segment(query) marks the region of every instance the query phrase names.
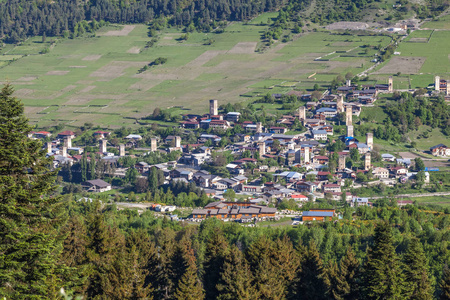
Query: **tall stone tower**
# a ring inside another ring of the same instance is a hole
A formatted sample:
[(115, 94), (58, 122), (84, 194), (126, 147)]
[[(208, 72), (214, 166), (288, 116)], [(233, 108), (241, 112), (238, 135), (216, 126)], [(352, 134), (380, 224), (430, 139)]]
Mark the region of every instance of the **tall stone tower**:
[(306, 118), (306, 107), (304, 106), (300, 106), (299, 109), (299, 119), (300, 121), (304, 121)]
[(256, 125), (256, 133), (262, 133), (262, 129), (263, 125), (262, 127), (262, 122), (257, 122)]
[(52, 154), (52, 142), (47, 142), (46, 144), (47, 148), (47, 152), (48, 154)]
[(151, 148), (150, 146), (152, 152), (158, 151), (157, 150), (157, 139), (155, 138), (151, 138), (151, 145), (150, 143)]
[(338, 168), (339, 170), (343, 170), (345, 169), (345, 165), (346, 157), (344, 155), (340, 155), (342, 156), (339, 156), (338, 163)]
[(337, 102), (336, 106), (337, 110), (338, 113), (342, 113), (344, 110), (344, 95), (339, 95), (338, 99), (337, 97)]
[(439, 92), (440, 90), (440, 78), (439, 76), (435, 76), (435, 91)]
[(371, 156), (370, 152), (366, 152), (368, 153), (365, 153), (365, 161), (364, 166), (365, 170), (367, 170), (371, 169)]
[(354, 137), (354, 129), (352, 125), (348, 126), (347, 127), (347, 137)]
[(304, 149), (304, 153), (305, 163), (309, 163), (310, 161), (310, 151), (309, 147), (305, 147)]
[(99, 149), (101, 153), (106, 153), (107, 151), (107, 140), (103, 139), (104, 140), (100, 140), (100, 149)]
[(62, 153), (60, 154), (64, 157), (67, 157), (67, 147), (63, 146), (62, 149)]
[(346, 109), (346, 124), (347, 126), (351, 126), (352, 124), (352, 108), (351, 106), (347, 106)]
[(367, 145), (370, 149), (372, 152), (373, 146), (373, 134), (372, 132), (368, 132), (366, 135), (366, 143)]
[(181, 137), (179, 136), (175, 136), (175, 147), (177, 148), (181, 148)]
[(68, 136), (64, 138), (64, 143), (65, 147), (70, 148), (72, 148), (72, 140), (71, 136)]
[(212, 99), (211, 101), (210, 99), (210, 103), (209, 114), (212, 115), (218, 115), (218, 100), (216, 100)]
[(447, 80), (446, 88), (446, 92), (447, 96), (450, 96), (450, 80)]
[(125, 146), (124, 144), (120, 144), (119, 147), (119, 156), (121, 157), (125, 156)]
[(260, 142), (259, 144), (258, 142), (259, 158), (262, 159), (263, 155), (267, 154), (264, 152), (266, 151), (265, 146), (265, 142)]
[(393, 78), (391, 75), (388, 80), (388, 90), (389, 92), (393, 92)]

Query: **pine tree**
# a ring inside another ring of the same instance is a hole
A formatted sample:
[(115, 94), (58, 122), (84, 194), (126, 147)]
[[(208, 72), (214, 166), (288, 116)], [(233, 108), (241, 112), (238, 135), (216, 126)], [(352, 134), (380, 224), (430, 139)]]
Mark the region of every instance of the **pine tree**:
[(245, 300), (255, 300), (259, 299), (259, 292), (253, 282), (253, 276), (250, 270), (250, 268), (244, 257), (242, 252), (235, 246), (232, 246), (229, 252), (227, 253), (220, 277), (220, 281), (217, 286), (218, 294), (217, 300), (232, 300), (236, 299)]
[(326, 299), (327, 289), (325, 274), (322, 260), (320, 256), (314, 241), (311, 241), (305, 254), (301, 266), (301, 271), (298, 276), (299, 278), (299, 282), (297, 288), (297, 294), (301, 299), (312, 300)]
[(365, 294), (368, 299), (401, 299), (404, 292), (404, 280), (399, 259), (395, 251), (393, 244), (393, 240), (391, 227), (388, 222), (380, 222), (375, 229), (374, 241), (374, 245), (368, 252), (368, 259), (365, 266)]
[(360, 263), (357, 259), (351, 247), (347, 249), (346, 255), (341, 259), (340, 263), (339, 268), (335, 262), (331, 263), (328, 269), (327, 276), (327, 284), (329, 287), (329, 292), (331, 296), (335, 299), (343, 299), (356, 300), (361, 298), (360, 289), (361, 285), (360, 280), (361, 272), (360, 267)]
[(407, 284), (408, 293), (410, 299), (425, 300), (432, 299), (432, 288), (430, 280), (428, 276), (428, 266), (424, 251), (422, 246), (417, 238), (413, 238), (408, 245), (406, 252), (404, 256), (405, 270), (405, 277)]
[(450, 270), (447, 264), (446, 264), (443, 269), (443, 273), (442, 278), (440, 284), (441, 293), (440, 298), (442, 300), (446, 300), (450, 299)]
[(228, 249), (228, 243), (224, 237), (223, 232), (216, 230), (208, 240), (206, 245), (204, 267), (204, 271), (203, 280), (205, 287), (205, 299), (216, 299), (218, 294), (216, 286), (219, 282), (222, 269)]
[(259, 292), (260, 294), (260, 299), (284, 299), (287, 294), (287, 285), (286, 278), (290, 277), (288, 272), (282, 264), (282, 262), (286, 262), (285, 257), (291, 257), (291, 253), (286, 250), (286, 253), (278, 253), (278, 250), (284, 252), (283, 246), (276, 244), (265, 236), (263, 236), (253, 243), (247, 251), (248, 261), (254, 277), (254, 284)]
[(200, 300), (204, 299), (204, 292), (197, 274), (196, 258), (195, 257), (194, 252), (190, 244), (190, 241), (185, 240), (180, 242), (179, 248), (179, 252), (182, 253), (182, 262), (180, 268), (175, 268), (179, 270), (184, 267), (184, 272), (177, 274), (179, 278), (175, 285), (176, 288), (174, 294), (174, 298), (178, 300)]
[(58, 214), (58, 203), (60, 198), (52, 195), (56, 172), (49, 170), (50, 160), (45, 158), (41, 142), (29, 139), (26, 135), (32, 130), (25, 116), (23, 104), (13, 96), (13, 88), (9, 85), (5, 85), (0, 92), (0, 241), (0, 294), (10, 299), (35, 299), (51, 297), (51, 290), (60, 289), (53, 284), (62, 285), (49, 279), (57, 274), (58, 265), (56, 259), (61, 244), (57, 237), (57, 230), (61, 223)]

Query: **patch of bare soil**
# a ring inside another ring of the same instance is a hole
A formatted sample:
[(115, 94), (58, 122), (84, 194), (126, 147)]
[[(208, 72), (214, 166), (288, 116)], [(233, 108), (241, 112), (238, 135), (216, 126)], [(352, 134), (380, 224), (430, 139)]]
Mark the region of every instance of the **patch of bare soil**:
[(86, 61), (95, 61), (101, 58), (102, 55), (89, 55), (87, 56), (86, 56), (81, 60)]
[(150, 62), (141, 62), (119, 61), (113, 61), (108, 64), (93, 72), (88, 76), (93, 77), (97, 77), (99, 81), (109, 81), (116, 78), (120, 77), (125, 74), (124, 72), (127, 68), (132, 67), (137, 67), (135, 68), (141, 67), (144, 65), (148, 64)]
[(369, 28), (369, 24), (361, 22), (335, 22), (326, 26), (326, 29), (331, 30), (364, 30), (368, 28)]
[(164, 81), (162, 80), (154, 80), (142, 79), (142, 80), (138, 82), (131, 85), (130, 88), (130, 89), (134, 89), (142, 91), (146, 91), (159, 84)]
[(102, 36), (127, 36), (135, 27), (135, 25), (124, 25), (124, 27), (120, 30), (114, 30), (103, 33), (100, 33), (97, 35)]
[(233, 54), (249, 54), (254, 53), (257, 45), (257, 42), (238, 42), (230, 51), (229, 49), (228, 53)]
[(16, 80), (18, 81), (22, 81), (27, 82), (32, 81), (38, 78), (37, 76), (24, 76)]
[(220, 54), (222, 54), (226, 53), (226, 51), (220, 50), (208, 50), (203, 53), (195, 59), (186, 64), (185, 67), (196, 67), (201, 66), (208, 62), (215, 57)]
[(394, 74), (400, 72), (406, 74), (414, 74), (418, 73), (426, 59), (426, 57), (410, 57), (394, 56), (388, 63), (379, 70), (371, 74)]
[(138, 47), (134, 47), (130, 48), (128, 51), (127, 49), (127, 53), (134, 54), (139, 54), (140, 52), (140, 48)]
[(88, 86), (84, 88), (78, 93), (87, 93), (96, 88), (96, 86)]
[(53, 75), (60, 76), (65, 75), (70, 72), (68, 71), (60, 71), (56, 70), (54, 71), (49, 71), (45, 74), (48, 75)]
[(32, 89), (19, 89), (14, 92), (14, 96), (17, 97), (24, 97), (32, 94), (35, 91)]
[(83, 65), (79, 66), (69, 66), (69, 68), (86, 68), (86, 66), (81, 66)]

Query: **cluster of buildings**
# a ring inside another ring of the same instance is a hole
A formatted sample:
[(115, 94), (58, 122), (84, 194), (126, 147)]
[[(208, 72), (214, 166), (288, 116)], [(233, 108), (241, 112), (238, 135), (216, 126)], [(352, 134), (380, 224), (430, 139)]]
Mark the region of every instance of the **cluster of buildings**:
[[(261, 122), (255, 123), (241, 120), (239, 112), (230, 112), (226, 114), (219, 114), (217, 100), (209, 100), (209, 114), (201, 115), (187, 114), (179, 126), (184, 129), (213, 128), (212, 134), (200, 133), (195, 144), (183, 143), (182, 136), (155, 137), (150, 139), (150, 147), (146, 153), (158, 151), (179, 151), (183, 154), (178, 160), (154, 165), (139, 160), (133, 167), (145, 178), (152, 167), (162, 171), (166, 183), (176, 182), (193, 183), (205, 190), (206, 195), (217, 200), (201, 209), (195, 209), (192, 215), (192, 219), (202, 219), (210, 217), (226, 220), (243, 220), (269, 218), (275, 218), (276, 208), (269, 208), (269, 204), (276, 205), (287, 199), (292, 199), (300, 206), (304, 202), (313, 200), (317, 197), (325, 197), (331, 200), (344, 200), (353, 206), (372, 205), (367, 199), (356, 197), (345, 190), (344, 186), (358, 187), (356, 180), (359, 173), (363, 173), (374, 179), (370, 184), (382, 183), (388, 185), (401, 184), (414, 179), (416, 174), (410, 170), (411, 161), (398, 158), (390, 154), (382, 154), (382, 164), (373, 165), (372, 154), (374, 144), (372, 132), (368, 132), (363, 140), (355, 139), (353, 117), (359, 115), (363, 107), (373, 103), (380, 92), (393, 92), (393, 81), (391, 77), (386, 85), (364, 86), (359, 90), (349, 82), (344, 86), (337, 89), (338, 95), (325, 95), (317, 102), (313, 102), (310, 95), (295, 95), (308, 102), (291, 115), (284, 115), (277, 120), (276, 126), (264, 126)], [(81, 160), (84, 149), (71, 144), (75, 136), (73, 131), (64, 131), (57, 134), (55, 139), (46, 143), (45, 148), (47, 155), (53, 157), (55, 167)], [(106, 131), (97, 131), (92, 134), (98, 139), (98, 158), (114, 164), (121, 157), (127, 156), (126, 149), (137, 147), (142, 136), (135, 134), (129, 134), (120, 145), (111, 145), (108, 141), (111, 133)], [(245, 131), (236, 135), (226, 148), (236, 158), (223, 166), (227, 175), (212, 174), (201, 167), (213, 161), (213, 150), (222, 139), (221, 132), (239, 124)], [(111, 189), (111, 185), (102, 180), (97, 179), (84, 182), (83, 186), (87, 191), (101, 192)], [(224, 202), (224, 195), (229, 189), (248, 198), (248, 202)], [(341, 139), (346, 148), (336, 154), (327, 150), (327, 141)], [(303, 215), (306, 220), (333, 217), (335, 212), (312, 211)], [(357, 150), (362, 160), (362, 168), (349, 167), (348, 161), (351, 151)], [(446, 156), (450, 155), (450, 150), (443, 143), (429, 149), (433, 155)], [(335, 136), (333, 124), (344, 123), (346, 127), (345, 133), (339, 137)], [(308, 130), (299, 134), (286, 134), (299, 122)], [(31, 132), (31, 137), (49, 139), (53, 134), (43, 131)], [(448, 83), (438, 79), (440, 89), (450, 89)], [(331, 169), (330, 158), (337, 155), (338, 159), (337, 165)], [(123, 177), (126, 170), (120, 170), (114, 176)], [(274, 179), (267, 183), (265, 174)], [(426, 171), (426, 183), (430, 176)], [(297, 172), (300, 168), (305, 171)]]

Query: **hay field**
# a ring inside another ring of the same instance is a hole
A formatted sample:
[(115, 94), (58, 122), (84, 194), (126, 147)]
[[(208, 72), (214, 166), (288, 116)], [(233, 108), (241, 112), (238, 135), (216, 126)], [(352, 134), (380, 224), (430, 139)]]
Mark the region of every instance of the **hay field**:
[[(197, 113), (207, 112), (209, 99), (218, 99), (220, 104), (240, 102), (261, 94), (287, 92), (293, 88), (310, 89), (316, 83), (325, 85), (338, 75), (350, 72), (355, 74), (370, 66), (371, 55), (363, 55), (360, 47), (366, 44), (386, 46), (390, 38), (381, 36), (365, 36), (357, 37), (337, 35), (321, 32), (305, 34), (287, 43), (277, 42), (261, 54), (254, 50), (259, 48), (261, 35), (267, 27), (258, 23), (274, 14), (266, 14), (247, 24), (234, 23), (225, 28), (225, 33), (191, 33), (188, 40), (181, 42), (178, 38), (184, 33), (173, 28), (160, 32), (159, 40), (153, 47), (145, 49), (146, 42), (150, 40), (147, 34), (148, 28), (143, 25), (105, 27), (100, 30), (96, 37), (60, 40), (47, 54), (38, 54), (47, 44), (38, 43), (39, 38), (26, 45), (2, 49), (0, 54), (6, 54), (4, 60), (14, 61), (0, 69), (0, 82), (12, 81), (19, 97), (25, 102), (27, 114), (31, 122), (40, 126), (63, 124), (69, 126), (77, 126), (90, 122), (105, 128), (117, 128), (123, 126), (137, 126), (132, 118), (138, 118), (151, 114), (155, 107), (166, 108), (174, 106), (182, 106)], [(166, 64), (152, 67), (139, 75), (138, 69), (159, 57), (164, 57), (168, 59)], [(332, 55), (328, 61), (314, 61), (317, 57), (326, 55), (335, 51), (347, 51), (350, 56)], [(209, 38), (214, 40), (213, 45), (204, 45)], [(313, 72), (318, 74), (308, 79)], [(31, 53), (34, 46), (33, 55), (23, 56)]]

